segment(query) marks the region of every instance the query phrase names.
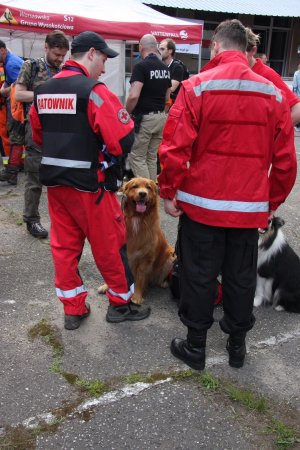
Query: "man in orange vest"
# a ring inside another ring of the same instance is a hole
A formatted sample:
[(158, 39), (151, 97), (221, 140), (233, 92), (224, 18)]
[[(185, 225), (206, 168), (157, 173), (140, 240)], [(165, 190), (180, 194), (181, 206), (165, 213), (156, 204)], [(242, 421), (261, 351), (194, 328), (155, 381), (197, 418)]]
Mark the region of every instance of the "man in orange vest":
[[(8, 164), (7, 163), (9, 157), (10, 149), (10, 144), (7, 131), (7, 121), (6, 100), (1, 95), (0, 98), (0, 148), (2, 159), (4, 164)], [(5, 74), (3, 64), (0, 64), (0, 89), (3, 84), (5, 80)]]
[(8, 118), (7, 122), (10, 141), (10, 152), (8, 164), (0, 173), (0, 181), (6, 181), (10, 184), (15, 185), (17, 184), (18, 173), (23, 164), (22, 161), (24, 138), (24, 130), (16, 121), (12, 120), (10, 106), (10, 93), (11, 87), (16, 80), (18, 76), (20, 69), (24, 62), (24, 60), (18, 56), (10, 52), (7, 48), (5, 43), (0, 39), (0, 63), (2, 63), (5, 71), (5, 81), (1, 87), (0, 91), (0, 95), (6, 98), (7, 106), (7, 114)]

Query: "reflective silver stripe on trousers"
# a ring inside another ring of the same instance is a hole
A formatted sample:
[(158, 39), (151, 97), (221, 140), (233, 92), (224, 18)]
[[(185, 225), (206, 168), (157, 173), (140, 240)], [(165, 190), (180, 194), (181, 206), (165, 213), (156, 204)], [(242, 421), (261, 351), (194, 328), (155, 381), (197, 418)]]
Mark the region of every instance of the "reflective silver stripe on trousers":
[(281, 103), (282, 101), (282, 96), (278, 90), (274, 86), (265, 83), (247, 80), (231, 79), (221, 79), (219, 80), (214, 80), (204, 81), (200, 84), (194, 87), (194, 92), (196, 96), (200, 96), (203, 92), (207, 91), (222, 90), (232, 90), (254, 92), (258, 93), (262, 93), (275, 96), (277, 101)]
[(209, 199), (190, 194), (182, 191), (177, 191), (177, 199), (186, 203), (200, 207), (206, 209), (215, 211), (234, 212), (242, 212), (246, 213), (251, 212), (260, 213), (269, 211), (269, 202), (245, 202), (241, 201), (219, 200)]
[(62, 290), (58, 288), (56, 288), (56, 295), (59, 297), (67, 298), (71, 298), (76, 296), (84, 292), (88, 292), (87, 291), (84, 285), (82, 285), (80, 286), (70, 290)]
[(56, 166), (62, 167), (77, 168), (84, 169), (88, 169), (92, 166), (90, 161), (86, 161), (72, 160), (56, 158), (46, 157), (42, 157), (41, 164)]
[(94, 102), (97, 107), (100, 107), (103, 103), (104, 102), (102, 98), (97, 94), (93, 91), (91, 91), (89, 98)]
[(130, 287), (130, 290), (126, 293), (118, 293), (109, 288), (108, 290), (111, 295), (122, 298), (124, 301), (128, 301), (130, 299), (134, 292), (134, 285), (133, 283)]

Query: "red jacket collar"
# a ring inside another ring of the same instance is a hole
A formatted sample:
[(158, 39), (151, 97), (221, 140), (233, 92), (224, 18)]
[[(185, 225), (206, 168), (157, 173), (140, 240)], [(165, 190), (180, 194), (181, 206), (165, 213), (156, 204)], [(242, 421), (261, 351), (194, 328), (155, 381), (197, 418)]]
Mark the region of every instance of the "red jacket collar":
[(205, 71), (209, 70), (218, 66), (221, 64), (224, 64), (232, 62), (241, 62), (249, 66), (248, 60), (245, 54), (240, 51), (234, 50), (225, 50), (227, 51), (223, 51), (206, 64), (200, 71), (201, 73)]
[(64, 64), (64, 66), (69, 67), (76, 67), (80, 68), (89, 78), (90, 75), (86, 67), (74, 60), (67, 60)]

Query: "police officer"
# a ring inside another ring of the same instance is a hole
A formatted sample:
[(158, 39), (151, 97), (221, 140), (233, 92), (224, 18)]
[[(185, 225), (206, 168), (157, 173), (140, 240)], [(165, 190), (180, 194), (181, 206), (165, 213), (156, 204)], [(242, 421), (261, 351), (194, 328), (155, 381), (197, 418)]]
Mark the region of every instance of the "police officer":
[(133, 72), (130, 80), (131, 86), (128, 98), (126, 104), (126, 109), (133, 116), (135, 123), (135, 141), (129, 156), (129, 162), (134, 175), (152, 179), (156, 182), (157, 174), (157, 151), (161, 141), (163, 128), (167, 117), (165, 111), (166, 103), (170, 97), (170, 93), (171, 83), (169, 70), (159, 57), (157, 42), (154, 36), (147, 34), (140, 39), (139, 48), (142, 60), (134, 66)]
[(143, 320), (151, 313), (149, 308), (137, 307), (130, 302), (134, 286), (132, 276), (128, 268), (125, 244), (125, 225), (119, 201), (113, 191), (117, 190), (117, 184), (113, 187), (114, 169), (123, 153), (129, 152), (133, 141), (133, 125), (129, 115), (115, 95), (103, 84), (97, 80), (104, 71), (106, 59), (115, 57), (119, 54), (108, 47), (104, 39), (96, 33), (87, 31), (74, 38), (71, 47), (72, 59), (67, 61), (61, 72), (37, 88), (34, 93), (34, 106), (30, 111), (33, 139), (39, 146), (43, 142), (40, 175), (42, 183), (48, 187), (48, 204), (51, 221), (51, 236), (50, 241), (55, 269), (56, 294), (64, 305), (65, 321), (65, 329), (72, 330), (78, 328), (82, 320), (89, 315), (90, 307), (86, 300), (88, 294), (78, 271), (78, 266), (86, 237), (90, 243), (95, 262), (108, 286), (106, 293), (110, 303), (106, 317), (107, 321), (116, 323), (126, 320)]

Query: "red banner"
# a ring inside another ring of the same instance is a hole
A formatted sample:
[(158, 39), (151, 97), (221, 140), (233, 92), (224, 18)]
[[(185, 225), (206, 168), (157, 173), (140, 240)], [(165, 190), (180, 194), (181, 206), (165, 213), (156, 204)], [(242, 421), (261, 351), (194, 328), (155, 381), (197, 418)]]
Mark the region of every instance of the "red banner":
[(168, 37), (172, 38), (176, 42), (184, 42), (201, 44), (203, 24), (180, 25), (148, 23), (144, 22), (115, 22), (76, 16), (71, 14), (60, 14), (39, 12), (11, 7), (6, 5), (0, 4), (0, 28), (33, 32), (47, 33), (52, 30), (57, 29), (62, 30), (65, 34), (74, 36), (84, 31), (93, 31), (99, 33), (106, 39), (125, 40), (134, 40), (138, 41), (142, 35), (149, 33), (154, 35), (158, 41)]

